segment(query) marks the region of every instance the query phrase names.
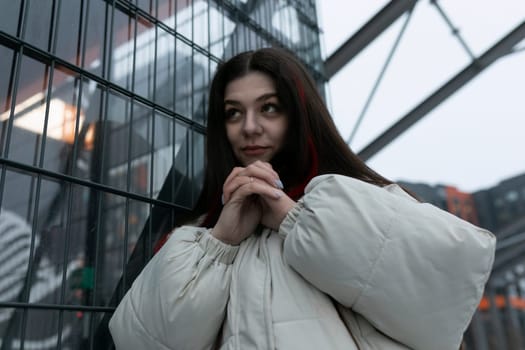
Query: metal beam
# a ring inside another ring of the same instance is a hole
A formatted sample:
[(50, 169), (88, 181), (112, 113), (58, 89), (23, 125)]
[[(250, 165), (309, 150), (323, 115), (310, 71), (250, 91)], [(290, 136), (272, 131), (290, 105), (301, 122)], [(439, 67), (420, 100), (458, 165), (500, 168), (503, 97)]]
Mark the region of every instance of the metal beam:
[(522, 40), (525, 36), (525, 20), (512, 31), (470, 64), (421, 103), (389, 128), (364, 148), (358, 154), (364, 161), (368, 160), (383, 148), (417, 122), (433, 109), (470, 81), (499, 58), (507, 54), (512, 52), (514, 46)]
[(498, 239), (496, 246), (496, 250), (497, 252), (507, 248), (512, 247), (518, 244), (525, 242), (525, 232), (520, 232), (522, 233), (515, 234), (502, 240), (497, 235)]
[(502, 241), (510, 237), (513, 237), (516, 233), (517, 232), (525, 232), (525, 215), (524, 217), (520, 217), (496, 231), (495, 234), (498, 240), (498, 242)]
[(507, 249), (503, 252), (497, 252), (495, 257), (491, 274), (495, 276), (506, 271), (510, 269), (515, 265), (521, 262), (525, 261), (525, 245), (522, 241), (521, 243), (516, 244), (512, 247)]
[(513, 235), (502, 240), (499, 240), (499, 236), (497, 234), (498, 240), (496, 247), (496, 252), (491, 274), (491, 281), (495, 281), (503, 278), (508, 271), (513, 271), (515, 266), (519, 264), (523, 264), (525, 261), (525, 232)]
[(325, 60), (324, 66), (325, 74), (328, 80), (332, 77), (344, 66), (368, 45), (373, 41), (387, 28), (407, 11), (413, 8), (418, 0), (392, 0), (375, 15), (342, 45), (332, 53), (332, 55)]

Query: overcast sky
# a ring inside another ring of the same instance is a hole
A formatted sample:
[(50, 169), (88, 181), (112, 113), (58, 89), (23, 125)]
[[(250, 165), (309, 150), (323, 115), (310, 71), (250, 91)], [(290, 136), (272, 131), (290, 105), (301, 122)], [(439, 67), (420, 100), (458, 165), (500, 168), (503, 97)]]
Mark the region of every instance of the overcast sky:
[[(525, 172), (525, 50), (501, 58), (367, 162), (375, 169), (390, 179), (452, 185), (464, 191), (474, 191), (492, 186), (505, 179)], [(418, 1), (398, 48), (351, 144), (352, 149), (357, 152), (471, 62), (470, 58), (434, 6), (428, 1)], [(329, 104), (334, 118), (343, 138), (348, 139), (383, 65), (404, 22), (403, 16), (364, 51), (340, 71), (329, 82)], [(525, 20), (525, 0), (504, 0), (496, 2), (489, 0), (442, 0), (439, 4), (461, 33), (474, 55), (479, 56), (505, 35)], [(324, 54), (328, 56), (389, 1), (323, 0), (318, 2), (320, 24), (324, 31)], [(525, 48), (525, 40), (517, 46)]]

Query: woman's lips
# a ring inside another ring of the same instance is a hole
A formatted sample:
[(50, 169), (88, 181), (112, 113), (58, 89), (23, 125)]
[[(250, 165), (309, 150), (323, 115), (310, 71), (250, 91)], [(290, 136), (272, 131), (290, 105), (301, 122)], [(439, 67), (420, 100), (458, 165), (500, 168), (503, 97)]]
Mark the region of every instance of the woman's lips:
[(242, 148), (242, 152), (246, 155), (251, 156), (256, 156), (264, 154), (269, 148), (270, 147), (256, 146), (248, 146)]

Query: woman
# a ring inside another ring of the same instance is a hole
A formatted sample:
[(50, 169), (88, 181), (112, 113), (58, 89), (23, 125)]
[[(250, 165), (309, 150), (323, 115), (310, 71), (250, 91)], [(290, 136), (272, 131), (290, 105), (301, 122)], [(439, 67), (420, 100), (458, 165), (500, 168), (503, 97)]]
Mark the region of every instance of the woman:
[(278, 49), (263, 49), (238, 55), (219, 67), (211, 86), (208, 113), (207, 164), (204, 188), (193, 216), (198, 225), (179, 227), (144, 269), (118, 307), (109, 326), (118, 349), (422, 349), (431, 350), (458, 349), (464, 332), (479, 302), (493, 262), (495, 241), (491, 234), (430, 205), (419, 203), (396, 185), (371, 170), (352, 153), (339, 135), (313, 82), (301, 64), (292, 56)]

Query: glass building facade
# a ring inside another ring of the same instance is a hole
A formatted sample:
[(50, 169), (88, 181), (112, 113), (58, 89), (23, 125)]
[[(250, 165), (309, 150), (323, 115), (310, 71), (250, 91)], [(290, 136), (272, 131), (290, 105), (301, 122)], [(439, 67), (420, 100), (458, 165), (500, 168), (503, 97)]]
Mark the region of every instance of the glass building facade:
[(322, 89), (324, 85), (315, 0), (199, 0), (0, 0), (0, 349), (102, 349), (111, 347), (106, 325), (111, 312), (147, 260), (151, 257), (155, 242), (175, 225), (178, 216), (194, 205), (202, 183), (208, 85), (218, 63), (239, 52), (260, 47), (277, 46), (288, 48), (304, 62)]

